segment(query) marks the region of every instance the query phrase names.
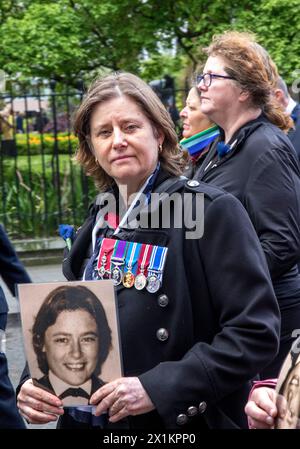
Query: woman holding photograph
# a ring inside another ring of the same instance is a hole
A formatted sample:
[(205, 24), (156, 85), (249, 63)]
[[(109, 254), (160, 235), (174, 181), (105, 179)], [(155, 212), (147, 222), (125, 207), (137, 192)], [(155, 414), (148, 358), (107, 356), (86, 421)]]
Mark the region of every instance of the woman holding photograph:
[[(181, 177), (185, 164), (169, 114), (151, 88), (136, 76), (126, 73), (117, 73), (96, 80), (89, 90), (76, 114), (75, 131), (79, 139), (77, 159), (89, 175), (93, 176), (100, 192), (90, 211), (90, 215), (78, 232), (64, 263), (64, 273), (68, 280), (94, 280), (111, 278), (116, 286), (124, 376), (104, 385), (93, 394), (90, 401), (97, 416), (107, 412), (109, 416), (108, 426), (151, 429), (241, 428), (247, 425), (242, 406), (248, 394), (251, 380), (275, 355), (278, 343), (279, 313), (267, 267), (259, 242), (247, 215), (237, 199), (224, 191)], [(34, 386), (28, 374), (23, 376), (19, 389), (18, 405), (22, 414), (29, 422), (44, 423), (62, 414), (60, 399)], [(76, 428), (80, 425), (66, 410), (59, 421), (59, 427)], [(190, 226), (185, 222), (176, 227), (176, 220), (181, 216), (183, 199), (185, 212), (199, 219)], [(162, 217), (169, 199), (175, 192), (177, 200), (169, 208), (168, 224), (163, 225)], [(159, 202), (154, 202), (155, 194), (161, 193)], [(198, 226), (203, 221), (204, 232)]]

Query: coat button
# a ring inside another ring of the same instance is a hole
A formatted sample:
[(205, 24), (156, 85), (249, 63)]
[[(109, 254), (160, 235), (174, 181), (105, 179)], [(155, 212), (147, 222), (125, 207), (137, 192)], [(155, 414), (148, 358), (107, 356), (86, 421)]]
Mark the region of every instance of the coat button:
[(191, 187), (197, 187), (199, 186), (199, 182), (196, 180), (188, 180), (187, 183), (188, 186)]
[(192, 407), (189, 407), (187, 411), (187, 415), (190, 417), (192, 417), (198, 414), (198, 408), (194, 406), (190, 406)]
[(188, 422), (188, 418), (186, 414), (179, 414), (176, 419), (176, 421), (177, 425), (181, 425), (180, 426), (184, 425)]
[(167, 340), (169, 336), (169, 334), (167, 330), (168, 329), (163, 328), (161, 328), (157, 330), (156, 335), (158, 340), (163, 342)]
[(198, 409), (199, 407), (199, 411), (201, 414), (204, 413), (207, 407), (207, 403), (203, 401), (201, 402), (200, 403)]
[(158, 305), (161, 307), (166, 307), (168, 305), (169, 301), (169, 299), (167, 295), (166, 294), (162, 294), (158, 296)]

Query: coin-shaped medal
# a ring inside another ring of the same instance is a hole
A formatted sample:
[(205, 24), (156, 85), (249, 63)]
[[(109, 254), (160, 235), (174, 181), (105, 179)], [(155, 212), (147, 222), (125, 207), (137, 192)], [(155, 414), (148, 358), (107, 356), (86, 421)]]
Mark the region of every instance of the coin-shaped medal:
[(134, 285), (137, 290), (141, 290), (144, 289), (147, 283), (147, 279), (143, 273), (139, 273), (136, 277), (135, 280)]

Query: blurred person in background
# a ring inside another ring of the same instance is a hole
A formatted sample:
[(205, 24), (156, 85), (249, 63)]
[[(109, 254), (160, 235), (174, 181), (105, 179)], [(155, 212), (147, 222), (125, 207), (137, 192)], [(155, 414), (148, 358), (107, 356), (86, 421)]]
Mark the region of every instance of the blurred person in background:
[(219, 128), (201, 111), (200, 94), (197, 87), (192, 87), (188, 94), (185, 107), (180, 112), (183, 127), (182, 136), (183, 138), (180, 142), (181, 147), (188, 151), (190, 162), (189, 167), (185, 174), (187, 177), (191, 177), (195, 176), (205, 157), (210, 145), (219, 135)]
[[(25, 428), (24, 422), (19, 413), (16, 404), (16, 400), (15, 393), (8, 374), (8, 370), (7, 361), (5, 353), (5, 332), (8, 314), (8, 307), (4, 293), (0, 285), (0, 429), (11, 428)], [(2, 226), (0, 224), (0, 274), (13, 296), (17, 295), (15, 290), (16, 284), (27, 283), (32, 282), (22, 264), (19, 260), (15, 251)]]
[(297, 153), (299, 160), (300, 158), (300, 104), (295, 101), (290, 95), (286, 84), (282, 77), (279, 77), (277, 85), (275, 91), (275, 96), (278, 101), (283, 107), (288, 115), (293, 119), (293, 125), (288, 132), (288, 136), (290, 139)]
[(17, 151), (14, 133), (14, 118), (11, 104), (7, 104), (1, 112), (0, 110), (0, 120), (1, 142), (1, 151), (4, 156), (8, 156), (15, 157), (17, 153)]

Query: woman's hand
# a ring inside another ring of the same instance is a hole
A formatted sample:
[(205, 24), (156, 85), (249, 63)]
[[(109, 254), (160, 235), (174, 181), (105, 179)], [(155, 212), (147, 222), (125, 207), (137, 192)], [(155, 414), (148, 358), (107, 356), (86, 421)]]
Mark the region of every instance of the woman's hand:
[(63, 406), (62, 401), (56, 396), (40, 388), (33, 385), (32, 379), (28, 379), (22, 386), (17, 398), (17, 405), (21, 414), (29, 424), (44, 424), (58, 419), (58, 416), (64, 413), (62, 406)]
[(274, 427), (274, 418), (278, 415), (278, 410), (276, 404), (277, 394), (275, 390), (271, 388), (265, 387), (261, 387), (255, 389), (251, 395), (250, 399), (245, 407), (245, 412), (248, 416), (249, 426), (252, 429), (269, 429)]
[(137, 377), (123, 377), (105, 385), (96, 391), (91, 397), (90, 402), (93, 405), (97, 405), (95, 415), (98, 416), (107, 411), (110, 417), (109, 421), (114, 423), (130, 415), (137, 415), (146, 413), (151, 411), (155, 408), (151, 400)]

